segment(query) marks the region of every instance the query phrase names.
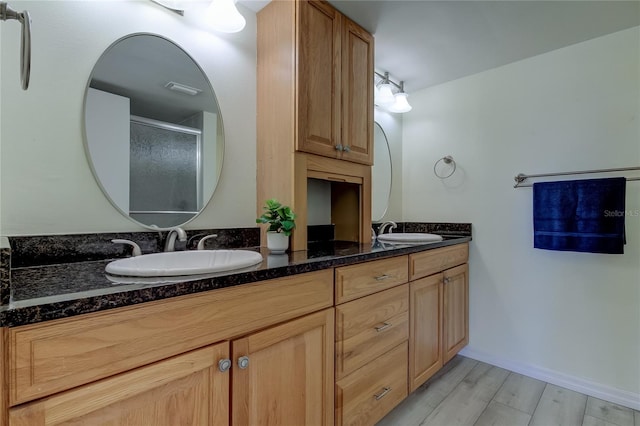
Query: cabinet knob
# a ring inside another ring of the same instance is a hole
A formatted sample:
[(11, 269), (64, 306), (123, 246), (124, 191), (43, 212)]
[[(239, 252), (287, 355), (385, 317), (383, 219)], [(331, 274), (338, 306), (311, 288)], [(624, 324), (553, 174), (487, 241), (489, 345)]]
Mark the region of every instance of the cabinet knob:
[(243, 356), (238, 358), (238, 365), (240, 369), (246, 369), (249, 365), (249, 357), (245, 356)]
[(336, 150), (339, 151), (343, 151), (344, 149), (342, 145), (341, 144), (337, 144), (335, 147)]
[(343, 149), (344, 152), (349, 153), (351, 151), (350, 147), (345, 145)]
[(385, 396), (391, 391), (391, 388), (387, 387), (384, 387), (382, 392), (378, 394), (374, 394), (375, 399), (378, 400), (382, 399)]
[(221, 372), (225, 372), (229, 370), (230, 369), (232, 364), (230, 359), (221, 359), (218, 364), (218, 367)]
[(449, 283), (450, 279), (451, 278), (446, 277), (448, 278), (444, 278), (443, 281), (445, 284)]

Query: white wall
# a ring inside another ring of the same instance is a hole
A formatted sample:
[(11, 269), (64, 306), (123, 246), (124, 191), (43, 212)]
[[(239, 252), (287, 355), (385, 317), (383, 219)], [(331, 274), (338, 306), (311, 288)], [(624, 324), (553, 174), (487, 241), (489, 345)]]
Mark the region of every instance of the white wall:
[[(532, 248), (532, 188), (512, 189), (514, 174), (535, 173), (640, 165), (640, 27), (635, 27), (421, 91), (412, 95), (413, 111), (403, 116), (404, 220), (460, 221), (474, 223), (470, 259), (470, 344), (467, 354), (559, 381), (640, 408), (640, 182), (628, 182), (626, 208), (634, 213), (626, 217), (627, 239), (624, 256), (538, 250)], [(452, 179), (441, 181), (432, 174), (433, 162), (449, 153), (457, 160), (458, 170)]]
[(32, 58), (31, 87), (24, 93), (19, 86), (19, 29), (9, 24), (0, 26), (2, 80), (0, 86), (2, 115), (0, 180), (1, 212), (0, 232), (5, 235), (25, 235), (144, 230), (117, 212), (104, 196), (93, 177), (84, 153), (82, 125), (84, 91), (93, 66), (107, 46), (122, 36), (137, 32), (148, 32), (163, 35), (180, 45), (199, 63), (212, 83), (222, 112), (226, 142), (224, 165), (220, 182), (212, 200), (200, 216), (188, 224), (185, 228), (255, 226), (255, 198), (256, 34), (255, 13), (241, 7), (248, 24), (241, 33), (227, 35), (208, 30), (201, 20), (202, 10), (187, 11), (184, 17), (172, 13), (149, 1), (122, 0), (118, 1), (11, 1), (15, 10), (30, 10), (32, 17)]

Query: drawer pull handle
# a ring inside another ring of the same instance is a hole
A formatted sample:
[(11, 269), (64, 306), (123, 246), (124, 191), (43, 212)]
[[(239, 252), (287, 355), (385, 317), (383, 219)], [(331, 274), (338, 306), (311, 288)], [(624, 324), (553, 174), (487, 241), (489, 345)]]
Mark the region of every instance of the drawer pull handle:
[(390, 323), (385, 322), (383, 325), (375, 327), (376, 332), (380, 332), (385, 330), (392, 326), (392, 324)]
[(382, 281), (391, 278), (391, 276), (386, 274), (384, 274), (379, 276), (373, 277), (378, 281)]
[(376, 400), (380, 400), (381, 399), (388, 394), (391, 390), (392, 389), (388, 387), (384, 387), (382, 392), (378, 394), (375, 394), (374, 396)]

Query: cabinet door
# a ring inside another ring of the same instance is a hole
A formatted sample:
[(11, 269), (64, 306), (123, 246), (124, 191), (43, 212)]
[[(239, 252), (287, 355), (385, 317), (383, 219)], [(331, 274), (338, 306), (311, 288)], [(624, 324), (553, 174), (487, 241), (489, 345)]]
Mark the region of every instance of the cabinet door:
[(373, 94), (373, 52), (374, 44), (372, 35), (350, 20), (344, 17), (344, 24), (342, 44), (342, 140), (343, 150), (342, 159), (371, 165), (373, 161), (373, 111), (374, 107)]
[(326, 3), (310, 0), (298, 1), (298, 57), (297, 61), (298, 71), (298, 133), (296, 150), (336, 158), (340, 155), (336, 147), (340, 142), (341, 114), (340, 110), (341, 74), (341, 63), (340, 52), (342, 17), (335, 9)]
[(232, 397), (231, 420), (233, 425), (333, 425), (334, 384), (333, 363), (334, 323), (334, 310), (331, 308), (251, 335), (232, 342), (232, 349), (234, 365), (232, 369)]
[(445, 363), (455, 356), (462, 348), (468, 344), (468, 265), (464, 264), (454, 268), (444, 271), (444, 313), (443, 336), (443, 361)]
[(218, 361), (229, 357), (229, 343), (225, 342), (197, 350), (127, 372), (10, 409), (9, 425), (14, 426), (74, 425), (108, 425), (131, 426), (150, 425), (158, 426), (193, 425), (228, 425), (229, 413), (229, 373), (219, 371)]
[(443, 274), (437, 274), (410, 283), (410, 326), (409, 349), (409, 380), (410, 392), (415, 390), (443, 366), (443, 358), (441, 334), (443, 319)]

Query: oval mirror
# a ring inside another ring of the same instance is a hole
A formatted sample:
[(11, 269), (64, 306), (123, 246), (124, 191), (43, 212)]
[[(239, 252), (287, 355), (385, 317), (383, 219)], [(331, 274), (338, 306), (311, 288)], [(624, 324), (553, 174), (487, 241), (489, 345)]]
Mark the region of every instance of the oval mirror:
[(84, 107), (85, 150), (95, 178), (106, 196), (121, 213), (144, 226), (164, 229), (185, 224), (199, 214), (212, 197), (221, 173), (224, 148), (224, 138), (222, 118), (213, 88), (199, 65), (179, 46), (166, 38), (152, 34), (140, 33), (127, 36), (113, 43), (101, 56), (94, 67), (86, 89)]
[(372, 168), (372, 221), (381, 221), (387, 210), (391, 192), (392, 180), (392, 166), (390, 149), (386, 135), (379, 123), (374, 122), (374, 164)]

